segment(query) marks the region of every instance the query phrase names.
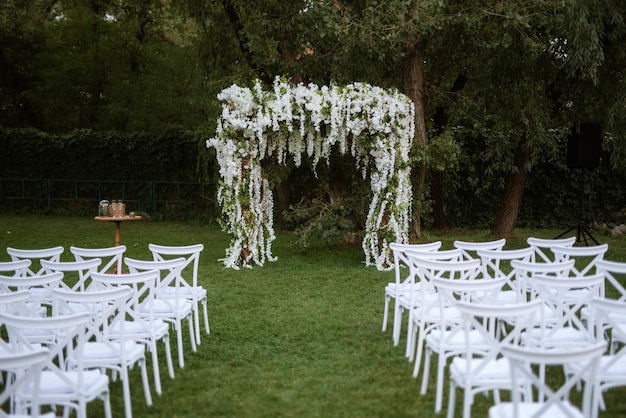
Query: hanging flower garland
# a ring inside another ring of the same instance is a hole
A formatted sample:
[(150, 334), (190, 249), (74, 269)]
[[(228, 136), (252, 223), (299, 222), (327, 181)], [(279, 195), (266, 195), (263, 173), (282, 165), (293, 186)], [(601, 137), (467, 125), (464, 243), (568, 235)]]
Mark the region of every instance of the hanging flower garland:
[(344, 86), (295, 85), (276, 77), (272, 90), (264, 90), (258, 81), (252, 89), (231, 85), (217, 96), (222, 103), (222, 114), (218, 121), (216, 135), (207, 141), (207, 147), (215, 147), (222, 180), (218, 193), (218, 201), (222, 205), (224, 230), (231, 235), (231, 246), (226, 251), (225, 266), (237, 269), (241, 266), (261, 265), (277, 259), (272, 256), (271, 245), (275, 238), (273, 226), (273, 197), (267, 181), (263, 176), (260, 161), (271, 156), (283, 165), (290, 156), (298, 167), (305, 152), (312, 159), (314, 166), (322, 159), (328, 162), (332, 147), (338, 146), (341, 153), (351, 153), (364, 178), (370, 173), (372, 198), (366, 222), (366, 230), (362, 244), (367, 266), (374, 265), (380, 270), (391, 267), (388, 243), (393, 242), (407, 242), (412, 194), (409, 176), (409, 154), (414, 132), (414, 108), (412, 102), (403, 94), (362, 83), (355, 83)]

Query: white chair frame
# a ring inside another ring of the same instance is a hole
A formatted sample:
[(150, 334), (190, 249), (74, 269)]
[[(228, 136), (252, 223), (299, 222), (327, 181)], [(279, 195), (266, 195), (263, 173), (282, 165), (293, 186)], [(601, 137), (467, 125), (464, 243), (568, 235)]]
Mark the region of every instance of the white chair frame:
[[(201, 343), (200, 323), (199, 312), (199, 304), (201, 304), (203, 309), (203, 318), (205, 326), (205, 333), (210, 335), (210, 330), (207, 306), (207, 291), (204, 286), (198, 284), (200, 255), (204, 248), (204, 244), (200, 244), (177, 246), (169, 246), (154, 244), (150, 243), (148, 246), (153, 255), (154, 261), (164, 261), (171, 258), (184, 257), (186, 262), (183, 268), (183, 285), (180, 289), (182, 296), (192, 300), (194, 313), (195, 337), (197, 345)], [(185, 273), (189, 273), (190, 266), (191, 274), (191, 280), (185, 280)]]
[[(392, 243), (389, 245), (394, 260), (395, 278), (395, 282), (389, 282), (385, 288), (385, 299), (382, 330), (384, 333), (387, 328), (390, 300), (394, 299), (394, 320), (392, 334), (394, 346), (398, 346), (400, 338), (402, 323), (402, 316), (405, 309), (401, 304), (399, 299), (408, 295), (411, 293), (411, 287), (415, 286), (415, 271), (412, 264), (406, 256), (405, 250), (430, 251), (438, 251), (442, 244), (441, 240), (436, 242), (420, 244), (410, 244)], [(408, 274), (403, 278), (402, 271), (403, 267), (408, 269)]]

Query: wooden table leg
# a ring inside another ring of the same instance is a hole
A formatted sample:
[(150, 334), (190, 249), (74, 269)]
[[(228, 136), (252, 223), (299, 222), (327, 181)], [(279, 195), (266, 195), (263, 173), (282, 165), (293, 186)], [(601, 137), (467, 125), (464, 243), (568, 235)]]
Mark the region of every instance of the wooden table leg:
[(120, 236), (121, 225), (121, 221), (114, 221), (116, 225), (115, 232), (115, 246), (120, 246), (121, 239)]

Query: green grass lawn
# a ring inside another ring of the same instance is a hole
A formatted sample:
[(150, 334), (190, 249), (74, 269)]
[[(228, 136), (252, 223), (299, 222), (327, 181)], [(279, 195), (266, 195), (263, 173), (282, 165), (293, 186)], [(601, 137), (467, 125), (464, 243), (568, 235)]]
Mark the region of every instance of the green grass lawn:
[[(412, 366), (404, 357), (404, 337), (397, 348), (392, 345), (390, 326), (385, 334), (381, 332), (384, 301), (384, 286), (393, 279), (393, 273), (364, 267), (361, 247), (327, 249), (324, 244), (312, 245), (305, 255), (289, 247), (295, 236), (280, 232), (273, 248), (278, 261), (250, 269), (226, 270), (218, 259), (223, 257), (230, 238), (214, 226), (183, 223), (141, 221), (122, 225), (121, 240), (127, 247), (127, 257), (150, 259), (148, 243), (171, 245), (204, 243), (200, 272), (201, 282), (208, 290), (211, 335), (204, 335), (196, 353), (192, 353), (186, 335), (184, 340), (186, 352), (184, 370), (177, 367), (175, 341), (171, 332), (176, 379), (167, 378), (162, 355), (163, 394), (159, 398), (153, 390), (153, 407), (145, 407), (138, 368), (131, 372), (134, 417), (296, 417), (434, 417), (434, 385), (424, 397), (419, 395), (419, 382), (411, 377)], [(66, 248), (63, 258), (71, 261), (69, 246), (100, 247), (114, 245), (114, 225), (85, 218), (21, 216), (0, 216), (0, 261), (10, 260), (3, 247), (38, 248), (61, 245)], [(423, 241), (443, 240), (445, 248), (451, 248), (454, 239), (489, 240), (487, 231), (456, 231), (442, 235), (428, 235)], [(624, 416), (626, 412), (626, 389), (616, 387), (606, 395), (608, 410), (600, 416)], [(626, 238), (595, 236), (601, 242), (610, 244), (606, 259), (626, 261)], [(560, 230), (517, 230), (505, 248), (521, 248), (528, 236), (554, 237)], [(123, 416), (123, 402), (120, 382), (111, 382), (113, 416)], [(473, 407), (473, 416), (485, 416), (493, 400), (479, 395)], [(103, 416), (101, 403), (95, 402), (89, 405), (89, 417)], [(462, 409), (459, 402), (456, 409), (458, 416)]]

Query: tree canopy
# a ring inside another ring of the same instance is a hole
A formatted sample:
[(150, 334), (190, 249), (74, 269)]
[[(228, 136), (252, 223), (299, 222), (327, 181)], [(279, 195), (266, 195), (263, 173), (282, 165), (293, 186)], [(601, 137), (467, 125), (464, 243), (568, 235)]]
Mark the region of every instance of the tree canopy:
[(256, 78), (269, 86), (276, 75), (290, 77), (293, 81), (323, 85), (361, 82), (401, 90), (415, 102), (415, 144), (411, 152), (415, 201), (415, 234), (421, 234), (420, 216), (443, 202), (440, 187), (460, 168), (474, 166), (465, 179), (478, 185), (485, 176), (500, 184), (500, 206), (493, 222), (494, 233), (505, 236), (514, 228), (529, 173), (538, 161), (556, 161), (572, 126), (588, 120), (602, 125), (605, 150), (610, 152), (613, 169), (624, 169), (626, 120), (626, 52), (622, 46), (626, 38), (626, 4), (620, 0), (382, 0), (217, 0), (90, 0), (6, 0), (0, 4), (0, 125), (12, 127), (34, 127), (45, 131), (62, 132), (76, 129), (157, 131), (172, 127), (213, 130), (220, 110), (216, 95), (232, 83), (252, 86)]

